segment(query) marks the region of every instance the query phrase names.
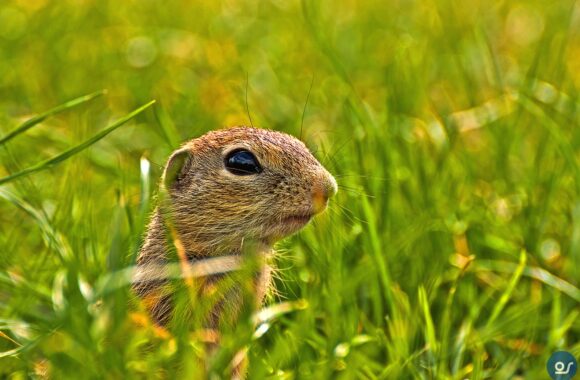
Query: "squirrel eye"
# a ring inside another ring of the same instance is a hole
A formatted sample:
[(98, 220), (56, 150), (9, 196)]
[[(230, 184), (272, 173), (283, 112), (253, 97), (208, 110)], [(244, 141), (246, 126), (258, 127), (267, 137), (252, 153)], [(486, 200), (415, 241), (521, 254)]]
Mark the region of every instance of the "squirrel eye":
[(243, 149), (240, 149), (229, 152), (225, 158), (225, 166), (227, 170), (236, 175), (249, 175), (258, 174), (262, 172), (263, 170), (258, 161), (256, 157), (250, 151)]

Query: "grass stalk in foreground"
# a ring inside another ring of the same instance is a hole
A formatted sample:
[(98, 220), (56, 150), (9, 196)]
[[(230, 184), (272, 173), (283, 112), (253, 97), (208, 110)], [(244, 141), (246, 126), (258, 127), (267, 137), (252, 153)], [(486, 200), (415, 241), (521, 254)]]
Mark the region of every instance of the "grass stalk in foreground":
[(14, 129), (4, 136), (0, 138), (0, 146), (6, 143), (20, 134), (21, 134), (50, 117), (83, 104), (92, 100), (105, 94), (106, 90), (101, 90), (96, 92), (79, 97), (64, 103), (29, 119), (16, 128)]
[(0, 179), (0, 185), (10, 182), (21, 177), (29, 175), (33, 173), (48, 169), (75, 155), (94, 144), (147, 109), (155, 103), (154, 100), (137, 109), (113, 123), (113, 124), (82, 143), (74, 147), (67, 150), (60, 154), (21, 171), (7, 176)]

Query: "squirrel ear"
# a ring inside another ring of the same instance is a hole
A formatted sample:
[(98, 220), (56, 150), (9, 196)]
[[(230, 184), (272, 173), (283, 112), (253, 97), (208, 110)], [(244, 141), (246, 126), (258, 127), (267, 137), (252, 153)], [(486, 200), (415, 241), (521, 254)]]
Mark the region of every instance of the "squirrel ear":
[(181, 181), (183, 180), (191, 164), (191, 152), (186, 148), (177, 151), (170, 157), (166, 166), (163, 177), (163, 182), (167, 190), (172, 188)]

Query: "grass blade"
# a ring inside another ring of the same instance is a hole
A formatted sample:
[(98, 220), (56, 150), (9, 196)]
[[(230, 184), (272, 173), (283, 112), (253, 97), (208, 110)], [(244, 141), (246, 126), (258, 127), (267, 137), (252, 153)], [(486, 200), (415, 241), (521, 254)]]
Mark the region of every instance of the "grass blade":
[(54, 228), (50, 221), (42, 211), (35, 208), (15, 193), (10, 192), (5, 189), (0, 188), (0, 199), (3, 199), (11, 203), (25, 212), (30, 216), (40, 229), (46, 245), (49, 249), (54, 249), (58, 254), (60, 259), (64, 262), (69, 261), (72, 257), (72, 251), (64, 236)]
[(431, 314), (430, 309), (427, 293), (424, 287), (420, 285), (419, 289), (418, 296), (420, 306), (423, 316), (425, 320), (425, 327), (426, 341), (428, 344), (431, 351), (436, 352), (438, 346), (436, 338), (435, 330), (434, 325)]
[[(151, 168), (151, 162), (145, 157), (141, 157), (140, 164), (140, 185), (141, 192), (137, 220), (132, 222), (132, 235), (136, 237), (136, 241), (133, 250), (130, 262), (133, 264), (137, 256), (139, 250), (142, 244), (144, 226), (146, 225), (150, 208)], [(131, 213), (127, 209), (127, 216), (131, 218)]]
[[(382, 246), (382, 242), (378, 232), (376, 224), (372, 223), (368, 223), (368, 229), (371, 251), (376, 264), (384, 293), (384, 296), (387, 303), (394, 318), (397, 319), (397, 311), (392, 292), (392, 281), (385, 261), (384, 252)], [(367, 220), (372, 221), (376, 220), (375, 212), (372, 207), (367, 198), (363, 197), (362, 200), (362, 205), (365, 216)]]
[(580, 167), (577, 162), (574, 147), (562, 131), (562, 127), (541, 107), (524, 96), (519, 96), (518, 100), (521, 105), (525, 109), (540, 122), (540, 124), (544, 126), (550, 135), (554, 138), (557, 143), (562, 155), (568, 164), (574, 175), (574, 181), (577, 191), (580, 191)]
[(29, 119), (16, 128), (14, 129), (4, 136), (0, 138), (0, 146), (19, 135), (25, 132), (34, 126), (40, 123), (49, 117), (57, 114), (80, 105), (90, 101), (105, 94), (105, 89), (100, 91), (96, 92), (73, 99), (54, 108)]
[(523, 249), (520, 254), (519, 262), (507, 287), (502, 295), (500, 299), (495, 306), (492, 313), (491, 317), (488, 319), (487, 326), (491, 326), (496, 319), (499, 315), (509, 300), (511, 295), (523, 273), (526, 266), (527, 258), (526, 252)]
[[(578, 302), (580, 302), (580, 289), (569, 282), (562, 279), (542, 268), (536, 267), (530, 267), (528, 266), (523, 268), (523, 275), (534, 279), (562, 292)], [(513, 273), (516, 269), (517, 265), (511, 262), (495, 260), (482, 260), (473, 263), (470, 270), (471, 271), (489, 271), (501, 273)]]
[(56, 165), (89, 147), (103, 138), (133, 118), (154, 104), (156, 101), (151, 101), (122, 118), (118, 120), (110, 126), (95, 135), (91, 138), (76, 146), (67, 150), (60, 154), (21, 171), (2, 178), (0, 178), (0, 185), (10, 182), (18, 178), (37, 172), (48, 169)]

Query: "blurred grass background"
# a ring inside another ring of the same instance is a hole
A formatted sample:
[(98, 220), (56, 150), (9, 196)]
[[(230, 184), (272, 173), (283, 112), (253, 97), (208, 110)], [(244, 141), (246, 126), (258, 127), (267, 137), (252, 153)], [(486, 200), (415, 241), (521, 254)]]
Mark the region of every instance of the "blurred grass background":
[[(31, 117), (79, 96), (106, 89), (107, 94), (51, 117), (0, 146), (0, 178), (17, 172), (79, 145), (153, 98), (157, 103), (81, 153), (52, 168), (0, 185), (0, 376), (19, 380), (49, 369), (54, 378), (167, 378), (196, 376), (190, 360), (201, 351), (193, 337), (165, 335), (143, 321), (144, 315), (132, 302), (128, 284), (107, 288), (109, 276), (131, 265), (166, 156), (182, 142), (218, 127), (251, 123), (301, 136), (338, 180), (341, 188), (329, 211), (301, 233), (281, 243), (279, 297), (273, 299), (274, 317), (258, 329), (262, 335), (252, 339), (250, 323), (224, 337), (223, 359), (245, 344), (250, 344), (250, 378), (433, 379), (546, 378), (545, 363), (552, 351), (565, 348), (580, 357), (580, 190), (578, 92), (580, 84), (580, 4), (576, 1), (339, 1), (99, 1), (4, 0), (0, 5), (0, 138)], [(223, 376), (226, 360), (219, 359), (211, 370)]]

